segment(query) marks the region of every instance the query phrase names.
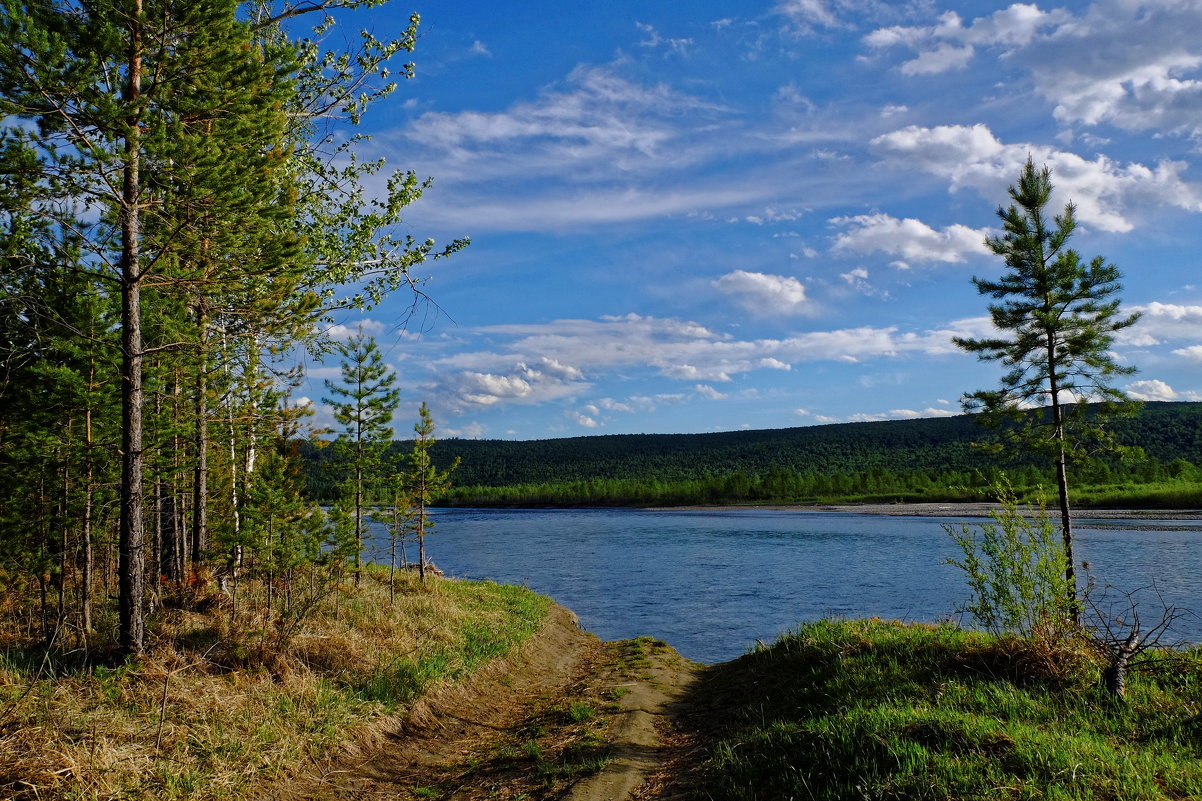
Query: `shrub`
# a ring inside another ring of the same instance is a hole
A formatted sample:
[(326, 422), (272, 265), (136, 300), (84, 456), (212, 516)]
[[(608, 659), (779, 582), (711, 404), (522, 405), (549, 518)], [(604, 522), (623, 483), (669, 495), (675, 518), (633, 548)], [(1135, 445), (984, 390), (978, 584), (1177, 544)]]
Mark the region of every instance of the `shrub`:
[(944, 527), (963, 552), (963, 560), (948, 559), (948, 563), (964, 571), (972, 596), (968, 604), (960, 610), (969, 613), (982, 628), (997, 634), (1054, 635), (1073, 625), (1075, 602), (1069, 582), (1065, 578), (1065, 556), (1054, 524), (1048, 515), (1044, 499), (1040, 496), (1035, 507), (1021, 510), (1010, 483), (1004, 480), (995, 487), (1001, 507), (989, 514), (993, 522)]

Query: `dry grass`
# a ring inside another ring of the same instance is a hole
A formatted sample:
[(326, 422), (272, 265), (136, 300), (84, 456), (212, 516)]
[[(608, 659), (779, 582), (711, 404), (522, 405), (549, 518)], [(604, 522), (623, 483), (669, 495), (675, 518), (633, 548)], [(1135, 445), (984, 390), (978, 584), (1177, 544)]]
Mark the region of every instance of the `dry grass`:
[(255, 784), (288, 776), (300, 766), (330, 753), (360, 728), (403, 709), (434, 682), (455, 678), (516, 644), (536, 628), (550, 601), (518, 588), (433, 579), (425, 587), (406, 577), (394, 605), (389, 605), (387, 586), (370, 573), (359, 588), (345, 586), (334, 613), (333, 597), (326, 597), (295, 631), (282, 630), (279, 619), (267, 613), (261, 587), (241, 588), (238, 611), (211, 599), (183, 599), (159, 611), (151, 622), (155, 640), (142, 659), (128, 664), (81, 664), (60, 653), (51, 658), (16, 640), (0, 643), (0, 797), (18, 799), (211, 799), (250, 795)]

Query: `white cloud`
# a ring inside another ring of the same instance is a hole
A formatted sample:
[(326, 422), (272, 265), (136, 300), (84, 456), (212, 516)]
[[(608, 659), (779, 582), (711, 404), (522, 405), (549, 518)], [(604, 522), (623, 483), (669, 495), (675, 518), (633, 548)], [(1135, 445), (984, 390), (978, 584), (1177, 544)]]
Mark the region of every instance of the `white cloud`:
[(864, 44), (876, 50), (902, 46), (917, 52), (916, 58), (902, 64), (901, 71), (908, 75), (932, 74), (965, 67), (974, 55), (977, 47), (1013, 48), (1029, 43), (1043, 30), (1053, 27), (1070, 18), (1062, 9), (1044, 13), (1036, 5), (1015, 3), (988, 16), (976, 18), (967, 26), (956, 12), (947, 11), (934, 24), (929, 26), (895, 26), (877, 29), (864, 37)]
[(1062, 8), (1044, 11), (1034, 4), (1016, 3), (966, 24), (955, 12), (946, 12), (932, 25), (881, 27), (864, 37), (865, 46), (878, 51), (902, 47), (918, 54), (900, 66), (904, 74), (923, 74), (963, 68), (978, 48), (995, 49), (1011, 64), (1030, 71), (1036, 92), (1052, 102), (1054, 116), (1064, 124), (1094, 126), (1107, 123), (1129, 131), (1152, 131), (1202, 137), (1202, 43), (1196, 33), (1202, 26), (1202, 6), (1195, 0), (1100, 0), (1088, 4), (1078, 16)]
[[(589, 164), (618, 171), (642, 168), (655, 160), (670, 161), (680, 156), (679, 148), (668, 148), (680, 136), (679, 116), (720, 111), (719, 107), (661, 84), (647, 87), (627, 80), (608, 67), (579, 66), (566, 78), (566, 88), (546, 89), (537, 100), (516, 103), (503, 112), (429, 112), (419, 117), (404, 133), (411, 140), (446, 155), (441, 176), (539, 172), (556, 174), (569, 165)], [(508, 155), (518, 162), (505, 163)]]
[(590, 428), (594, 428), (600, 425), (598, 421), (586, 415), (579, 412), (574, 412), (569, 415), (579, 426)]
[(800, 218), (805, 213), (795, 209), (783, 210), (779, 210), (773, 207), (765, 207), (761, 214), (748, 215), (743, 219), (756, 225), (762, 225), (773, 222), (790, 221), (794, 221)]
[(712, 282), (713, 286), (723, 293), (735, 297), (746, 307), (756, 312), (777, 315), (791, 315), (805, 312), (808, 305), (805, 288), (798, 279), (793, 277), (767, 274), (742, 270), (735, 270)]
[(1195, 345), (1172, 351), (1173, 354), (1192, 362), (1202, 363), (1202, 345)]
[(1060, 26), (1053, 35), (1044, 37), (1023, 52), (1023, 61), (1030, 64), (1037, 91), (1055, 104), (1054, 115), (1063, 122), (1093, 125), (1108, 123), (1126, 130), (1180, 133), (1198, 137), (1202, 132), (1202, 42), (1196, 34), (1202, 26), (1202, 6), (1194, 0), (1103, 0), (1091, 4), (1082, 16)]
[(1159, 380), (1140, 380), (1128, 384), (1125, 389), (1128, 395), (1137, 400), (1144, 401), (1170, 401), (1178, 398), (1178, 394), (1166, 382)]
[(589, 387), (578, 369), (566, 366), (554, 359), (537, 358), (530, 360), (539, 364), (541, 369), (532, 368), (524, 361), (516, 362), (504, 372), (485, 372), (474, 370), (464, 370), (441, 378), (438, 394), (448, 399), (449, 404), (456, 412), (472, 407), (487, 407), (502, 403), (537, 404), (575, 395)]
[(786, 17), (798, 32), (810, 31), (814, 25), (825, 27), (840, 27), (841, 23), (827, 0), (783, 0), (772, 10), (776, 13)]
[(847, 418), (847, 422), (874, 422), (899, 419), (913, 419), (956, 416), (957, 412), (942, 408), (928, 407), (922, 410), (900, 409), (895, 409), (879, 413), (859, 413), (851, 415)]
[(472, 422), (465, 425), (453, 428), (449, 427), (442, 427), (442, 433), (444, 437), (455, 437), (465, 439), (481, 439), (487, 431), (486, 426), (478, 422)]
[(330, 339), (337, 341), (345, 341), (354, 336), (374, 336), (383, 332), (386, 326), (382, 321), (365, 318), (349, 325), (345, 324), (338, 324), (330, 326), (325, 332)]
[(475, 40), (470, 48), (470, 52), (474, 55), (478, 55), (490, 58), (492, 57), (492, 53), (484, 43), (479, 40)]
[(935, 74), (966, 66), (974, 54), (974, 48), (970, 46), (958, 47), (946, 44), (941, 44), (934, 49), (921, 53), (914, 59), (902, 65), (901, 70), (904, 75), (922, 75)]
[[(709, 395), (708, 385), (734, 381), (734, 377), (766, 369), (787, 371), (802, 363), (827, 361), (849, 363), (958, 353), (951, 336), (983, 336), (992, 330), (988, 317), (954, 320), (936, 328), (912, 331), (867, 326), (796, 333), (783, 338), (739, 339), (690, 321), (631, 314), (594, 320), (571, 319), (542, 324), (490, 326), (467, 332), (501, 344), (498, 350), (464, 351), (430, 361), (438, 382), (435, 391), (455, 411), (505, 404), (533, 405), (580, 394), (592, 386), (592, 381), (629, 380), (652, 375), (691, 383), (694, 395)], [(590, 401), (600, 411), (642, 412), (667, 401), (663, 395)], [(676, 392), (673, 403), (691, 396)]]
[(694, 44), (694, 40), (690, 38), (674, 38), (661, 36), (654, 26), (635, 21), (634, 26), (647, 37), (637, 44), (641, 47), (656, 49), (662, 46), (666, 48), (669, 53), (683, 54)]
[(720, 392), (711, 386), (703, 384), (696, 384), (694, 390), (697, 394), (709, 400), (718, 400), (728, 398), (726, 394)]
[(1137, 214), (1150, 215), (1152, 208), (1171, 207), (1202, 212), (1202, 197), (1197, 186), (1183, 181), (1180, 175), (1187, 165), (1179, 162), (1163, 161), (1153, 168), (1135, 162), (1123, 166), (1101, 154), (1092, 160), (1045, 146), (1028, 143), (1005, 145), (983, 124), (970, 126), (907, 127), (872, 139), (871, 147), (900, 169), (919, 169), (949, 181), (951, 190), (970, 188), (996, 203), (1006, 198), (1006, 188), (1014, 182), (1028, 157), (1052, 170), (1055, 189), (1052, 205), (1058, 211), (1068, 199), (1076, 204), (1078, 220), (1106, 231), (1127, 232), (1135, 226), (1130, 217)]
[[(832, 224), (850, 229), (836, 236), (833, 250), (838, 253), (868, 254), (880, 252), (918, 262), (963, 263), (967, 255), (988, 254), (984, 241), (988, 231), (955, 224), (938, 231), (914, 218), (898, 219), (885, 214), (877, 213), (831, 219)], [(852, 278), (867, 279), (867, 273), (857, 276), (853, 271)]]
[(1144, 347), (1162, 344), (1165, 340), (1182, 339), (1196, 339), (1202, 329), (1202, 306), (1171, 304), (1153, 302), (1148, 304), (1131, 306), (1128, 311), (1141, 313), (1141, 317), (1132, 327), (1119, 333), (1116, 338), (1119, 343), (1131, 346)]

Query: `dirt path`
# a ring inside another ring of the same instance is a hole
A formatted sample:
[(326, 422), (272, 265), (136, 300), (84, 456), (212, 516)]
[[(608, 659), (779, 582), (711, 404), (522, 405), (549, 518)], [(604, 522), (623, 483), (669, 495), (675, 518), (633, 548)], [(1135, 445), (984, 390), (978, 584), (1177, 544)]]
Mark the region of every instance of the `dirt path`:
[(418, 703), (405, 719), (368, 733), (354, 749), (322, 766), (306, 779), (276, 791), (276, 801), (381, 801), (385, 799), (571, 799), (575, 801), (621, 801), (662, 767), (668, 753), (661, 732), (669, 731), (676, 706), (700, 669), (663, 643), (646, 638), (609, 644), (581, 631), (572, 612), (555, 606), (543, 627), (512, 656), (489, 665), (464, 682), (442, 688)]

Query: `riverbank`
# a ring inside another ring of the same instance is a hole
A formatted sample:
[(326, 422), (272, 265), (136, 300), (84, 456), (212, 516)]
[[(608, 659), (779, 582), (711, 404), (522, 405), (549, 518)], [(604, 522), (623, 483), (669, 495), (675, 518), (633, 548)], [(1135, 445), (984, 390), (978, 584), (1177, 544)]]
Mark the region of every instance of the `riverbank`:
[[(459, 799), (607, 801), (855, 797), (993, 798), (997, 787), (1016, 788), (1015, 797), (1040, 798), (1055, 783), (1066, 801), (1105, 798), (1175, 799), (1202, 795), (1196, 687), (1202, 686), (1202, 662), (1197, 654), (1159, 655), (1161, 671), (1132, 674), (1125, 703), (1106, 697), (1098, 682), (1104, 664), (1095, 651), (1066, 642), (998, 638), (949, 626), (858, 620), (811, 622), (735, 660), (701, 667), (650, 636), (609, 643), (581, 630), (573, 613), (523, 589), (442, 579), (423, 587), (405, 580), (402, 615), (370, 586), (347, 592), (335, 628), (305, 629), (303, 649), (238, 655), (232, 643), (205, 646), (201, 664), (196, 636), (158, 642), (154, 653), (134, 664), (87, 668), (59, 662), (24, 685), (18, 650), (0, 651), (0, 792), (11, 799), (207, 799), (293, 801)], [(411, 685), (397, 704), (364, 704), (364, 689), (379, 697), (387, 676), (409, 675), (419, 653), (442, 655), (421, 686)], [(352, 667), (383, 643), (414, 636), (418, 645), (373, 663), (391, 665), (389, 672)], [(170, 652), (193, 659), (169, 669)]]
[(661, 726), (702, 668), (651, 637), (608, 643), (581, 629), (573, 613), (524, 588), (487, 582), (401, 577), (391, 601), (386, 572), (368, 569), (360, 586), (346, 585), (284, 637), (267, 619), (254, 587), (242, 586), (238, 610), (220, 593), (176, 597), (152, 619), (152, 648), (136, 660), (49, 651), (10, 632), (0, 639), (0, 797), (14, 801), (153, 799), (157, 801), (332, 801), (336, 799), (558, 799), (618, 801), (661, 767)]
[[(828, 504), (805, 505), (799, 504), (759, 504), (705, 505), (666, 507), (662, 511), (705, 511), (716, 512), (737, 509), (751, 509), (785, 511), (816, 511), (891, 516), (913, 516), (963, 518), (986, 517), (1000, 507), (997, 503), (965, 502), (961, 503), (914, 503)], [(1110, 519), (1120, 520), (1161, 520), (1202, 521), (1202, 509), (1111, 509), (1083, 508), (1072, 510), (1071, 514), (1074, 520)]]

